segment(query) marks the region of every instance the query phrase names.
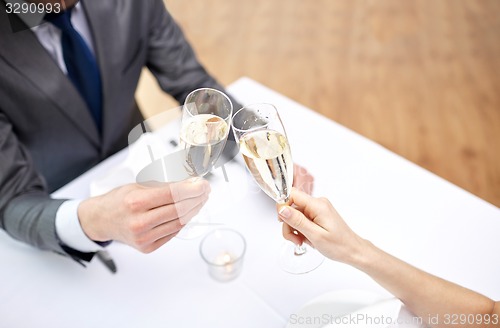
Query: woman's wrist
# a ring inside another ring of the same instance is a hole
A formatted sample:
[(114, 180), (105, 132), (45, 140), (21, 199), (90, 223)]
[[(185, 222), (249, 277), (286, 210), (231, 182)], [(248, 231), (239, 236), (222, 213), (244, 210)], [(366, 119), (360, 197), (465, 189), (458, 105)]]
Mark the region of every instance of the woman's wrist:
[(362, 271), (366, 271), (372, 266), (374, 262), (378, 261), (380, 254), (380, 250), (374, 245), (370, 241), (360, 238), (359, 239), (355, 248), (351, 253), (346, 263)]

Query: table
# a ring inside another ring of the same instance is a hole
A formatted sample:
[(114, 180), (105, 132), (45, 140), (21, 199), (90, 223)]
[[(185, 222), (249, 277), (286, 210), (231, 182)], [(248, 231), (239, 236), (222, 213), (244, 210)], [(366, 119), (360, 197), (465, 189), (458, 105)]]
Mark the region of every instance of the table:
[[(254, 187), (239, 162), (226, 164), (229, 182), (222, 180), (220, 171), (214, 173), (212, 198), (208, 204), (212, 218), (240, 231), (248, 242), (243, 274), (237, 280), (227, 283), (219, 283), (210, 278), (198, 250), (200, 239), (186, 240), (175, 239), (152, 254), (144, 255), (125, 245), (114, 243), (108, 247), (118, 266), (118, 273), (113, 275), (98, 261), (91, 262), (86, 269), (65, 258), (49, 252), (44, 252), (10, 239), (4, 232), (0, 232), (0, 327), (283, 327), (292, 313), (308, 300), (327, 291), (346, 289), (361, 289), (389, 295), (366, 275), (346, 265), (327, 260), (316, 271), (303, 275), (290, 275), (277, 266), (278, 250), (283, 242), (273, 203)], [(427, 271), (496, 299), (500, 299), (500, 209), (406, 160), (375, 143), (248, 78), (241, 78), (227, 88), (242, 103), (267, 101), (277, 106), (285, 123), (295, 162), (308, 168), (316, 177), (315, 195), (327, 196), (355, 231), (385, 250)], [(127, 149), (110, 158), (57, 192), (54, 196), (85, 197), (89, 194), (89, 182), (115, 167), (127, 157)]]

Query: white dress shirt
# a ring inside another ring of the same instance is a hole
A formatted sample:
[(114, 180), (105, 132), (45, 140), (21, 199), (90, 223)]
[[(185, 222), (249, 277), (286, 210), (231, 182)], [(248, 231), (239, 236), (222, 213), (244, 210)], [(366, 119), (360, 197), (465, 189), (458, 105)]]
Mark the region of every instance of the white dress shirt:
[[(57, 211), (55, 220), (56, 232), (60, 240), (66, 245), (76, 250), (83, 252), (94, 252), (103, 248), (87, 237), (82, 228), (79, 221), (77, 210), (81, 200), (70, 200), (63, 203)], [(64, 61), (61, 40), (61, 36), (62, 32), (54, 25), (43, 21), (44, 13), (39, 14), (17, 15), (29, 26), (36, 26), (31, 28), (41, 44), (47, 51), (64, 73), (67, 74), (67, 69)], [(85, 41), (94, 55), (95, 55), (92, 35), (90, 31), (85, 12), (79, 2), (72, 10), (71, 21), (76, 31), (78, 31)], [(7, 2), (25, 2), (20, 0), (7, 0)]]

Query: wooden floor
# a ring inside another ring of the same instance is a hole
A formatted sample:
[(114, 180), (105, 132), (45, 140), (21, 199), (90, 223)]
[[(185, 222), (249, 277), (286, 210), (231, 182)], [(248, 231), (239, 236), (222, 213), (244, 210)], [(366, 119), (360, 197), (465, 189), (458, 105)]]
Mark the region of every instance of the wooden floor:
[[(225, 0), (166, 0), (167, 7), (179, 23), (207, 69), (225, 85), (244, 75), (248, 76), (350, 128), (461, 187), (500, 207), (500, 0), (307, 0), (257, 0), (247, 1)], [(147, 76), (142, 84), (142, 94), (147, 88), (147, 96), (140, 95), (150, 108), (161, 108), (155, 102)]]

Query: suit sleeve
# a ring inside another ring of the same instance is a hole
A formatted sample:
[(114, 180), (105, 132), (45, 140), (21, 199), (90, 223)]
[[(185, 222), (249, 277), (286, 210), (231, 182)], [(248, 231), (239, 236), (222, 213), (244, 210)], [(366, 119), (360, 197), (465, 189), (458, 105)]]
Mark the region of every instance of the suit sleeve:
[(55, 229), (55, 219), (58, 208), (66, 200), (58, 199), (50, 199), (43, 178), (37, 173), (27, 150), (18, 140), (7, 117), (0, 111), (0, 228), (4, 229), (11, 237), (41, 249), (54, 251), (63, 254), (67, 253), (59, 243)]
[[(195, 89), (203, 87), (207, 87), (217, 89), (227, 93), (224, 89), (205, 69), (198, 61), (192, 48), (184, 36), (180, 28), (166, 9), (162, 0), (153, 0), (150, 10), (150, 22), (148, 44), (147, 66), (155, 76), (161, 88), (166, 92), (173, 96), (178, 102), (182, 104), (189, 93)], [(241, 106), (229, 95), (235, 110)]]

